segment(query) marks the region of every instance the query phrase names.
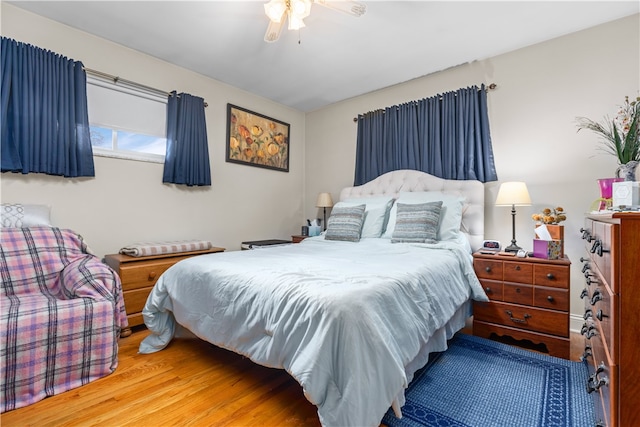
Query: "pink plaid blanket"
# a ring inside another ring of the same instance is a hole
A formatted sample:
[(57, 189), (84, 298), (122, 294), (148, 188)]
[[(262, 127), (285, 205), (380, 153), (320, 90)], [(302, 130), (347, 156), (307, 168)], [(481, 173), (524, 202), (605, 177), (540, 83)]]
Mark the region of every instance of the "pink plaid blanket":
[(28, 405), (49, 396), (75, 388), (113, 372), (117, 367), (118, 340), (121, 328), (127, 324), (120, 280), (116, 273), (88, 252), (82, 237), (72, 231), (48, 227), (2, 229), (0, 244), (1, 311), (0, 316), (0, 385), (1, 413)]

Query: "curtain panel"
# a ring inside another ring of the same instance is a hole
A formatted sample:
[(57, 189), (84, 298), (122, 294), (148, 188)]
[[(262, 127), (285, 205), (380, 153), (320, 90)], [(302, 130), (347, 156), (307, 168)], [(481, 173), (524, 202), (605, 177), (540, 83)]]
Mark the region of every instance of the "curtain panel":
[(67, 177), (95, 176), (87, 108), (86, 75), (82, 63), (34, 46), (3, 37), (1, 41), (1, 92), (0, 96), (1, 112), (1, 172), (32, 173), (42, 173)]
[(356, 163), (354, 185), (361, 185), (389, 171), (403, 169), (419, 170), (445, 179), (491, 181), (497, 180), (489, 126), (486, 91), (483, 84), (480, 89), (475, 86), (416, 101), (390, 107), (358, 116)]
[(184, 93), (177, 94), (174, 90), (168, 97), (167, 110), (167, 144), (165, 161), (164, 165), (163, 182), (192, 186), (211, 186), (211, 178), (206, 127), (204, 99)]

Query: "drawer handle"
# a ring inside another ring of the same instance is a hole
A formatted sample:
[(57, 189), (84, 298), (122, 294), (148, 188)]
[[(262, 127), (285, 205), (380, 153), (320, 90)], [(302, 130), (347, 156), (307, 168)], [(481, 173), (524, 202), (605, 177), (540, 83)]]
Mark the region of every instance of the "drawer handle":
[(585, 288), (584, 288), (581, 293), (580, 296), (581, 299), (583, 299), (588, 296), (588, 290)]
[(156, 277), (156, 273), (155, 271), (151, 271), (148, 276), (148, 280), (151, 281), (155, 279)]
[(486, 293), (490, 293), (492, 292), (490, 287), (486, 287), (485, 290)]
[(597, 289), (595, 290), (590, 302), (593, 307), (598, 301), (599, 301), (603, 299), (603, 297), (599, 290)]
[(610, 317), (608, 315), (604, 315), (602, 310), (600, 309), (599, 309), (596, 314), (596, 318), (600, 321), (604, 320), (602, 319)]
[(590, 357), (592, 357), (592, 351), (591, 346), (586, 345), (583, 353), (581, 357), (580, 356), (580, 361), (584, 362), (585, 361)]
[(586, 320), (593, 317), (592, 310), (590, 309), (586, 309), (584, 315), (583, 314), (583, 319)]
[(520, 288), (516, 288), (516, 293), (521, 293), (521, 289)]
[(516, 271), (520, 271), (521, 269), (521, 268), (518, 264), (515, 268)]
[(491, 268), (490, 266), (486, 266), (485, 269), (486, 272), (491, 272)]
[(586, 285), (589, 286), (593, 283), (596, 283), (597, 281), (598, 280), (593, 280), (589, 277), (585, 279)]
[(546, 275), (547, 279), (552, 280), (556, 279), (555, 278), (555, 276), (551, 273), (549, 273)]
[(548, 297), (547, 295), (547, 300), (550, 302), (554, 302), (554, 300), (553, 296), (549, 295)]
[(586, 339), (590, 339), (589, 340), (593, 337), (597, 335), (597, 329), (594, 327), (596, 326), (590, 326), (587, 331), (585, 335)]
[(590, 268), (590, 267), (589, 263), (585, 263), (582, 268), (582, 273), (586, 273)]
[(587, 391), (589, 394), (600, 389), (603, 385), (607, 385), (609, 381), (608, 377), (598, 378), (598, 375), (605, 370), (604, 362), (601, 362), (596, 371), (596, 372), (589, 377), (587, 383)]
[(513, 315), (512, 311), (508, 310), (506, 310), (506, 314), (509, 316), (510, 320), (514, 322), (515, 323), (524, 324), (522, 323), (527, 323), (527, 319), (531, 318), (531, 315), (525, 313), (523, 319), (514, 318)]

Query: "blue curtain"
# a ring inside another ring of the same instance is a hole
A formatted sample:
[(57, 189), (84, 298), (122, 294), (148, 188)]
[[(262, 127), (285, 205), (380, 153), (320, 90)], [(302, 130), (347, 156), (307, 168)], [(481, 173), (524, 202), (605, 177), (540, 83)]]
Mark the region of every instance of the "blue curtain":
[(419, 170), (445, 179), (491, 181), (497, 180), (489, 127), (486, 92), (483, 84), (480, 89), (475, 86), (400, 105), (390, 107), (358, 116), (356, 163), (354, 185), (361, 185), (389, 171), (403, 169)]
[(168, 96), (167, 115), (167, 146), (164, 167), (163, 182), (192, 186), (211, 186), (211, 178), (206, 127), (204, 99), (184, 93), (178, 94), (174, 91)]
[(82, 63), (30, 45), (1, 37), (1, 135), (1, 172), (40, 173), (70, 177), (95, 176), (87, 109), (86, 76)]

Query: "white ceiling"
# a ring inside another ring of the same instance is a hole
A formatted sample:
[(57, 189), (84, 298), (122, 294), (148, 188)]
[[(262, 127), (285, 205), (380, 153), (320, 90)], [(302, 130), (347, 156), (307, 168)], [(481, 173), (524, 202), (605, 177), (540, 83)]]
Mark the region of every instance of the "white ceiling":
[(267, 1), (10, 1), (13, 5), (164, 60), (304, 112), (308, 112), (336, 102), (465, 63), (479, 60), (640, 12), (640, 1), (531, 1), (362, 1), (367, 7), (366, 15), (356, 18), (315, 4), (305, 22), (307, 26), (298, 32), (284, 29), (279, 41), (267, 44), (263, 39), (268, 22), (263, 7)]

